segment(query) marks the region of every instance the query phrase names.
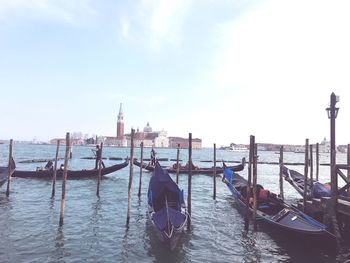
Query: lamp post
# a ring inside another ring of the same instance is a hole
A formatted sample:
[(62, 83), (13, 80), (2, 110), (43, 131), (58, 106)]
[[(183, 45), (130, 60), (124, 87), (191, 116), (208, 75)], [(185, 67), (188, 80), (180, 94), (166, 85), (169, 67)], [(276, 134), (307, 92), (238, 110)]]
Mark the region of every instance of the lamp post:
[(331, 192), (334, 206), (334, 208), (337, 202), (337, 191), (338, 187), (337, 183), (336, 164), (336, 154), (335, 133), (335, 120), (337, 117), (337, 113), (338, 115), (339, 108), (335, 107), (336, 103), (339, 102), (339, 97), (332, 93), (330, 97), (330, 107), (326, 108), (328, 116), (330, 120), (330, 145), (331, 149), (330, 156), (330, 161), (331, 183)]

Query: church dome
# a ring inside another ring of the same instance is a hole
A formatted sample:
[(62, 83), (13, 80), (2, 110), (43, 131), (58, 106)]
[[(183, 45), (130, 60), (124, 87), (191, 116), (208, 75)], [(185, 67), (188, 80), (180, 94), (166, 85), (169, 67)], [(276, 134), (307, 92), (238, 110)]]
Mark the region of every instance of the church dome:
[(149, 122), (146, 123), (148, 124), (144, 127), (143, 132), (148, 133), (152, 132), (152, 128), (150, 127)]

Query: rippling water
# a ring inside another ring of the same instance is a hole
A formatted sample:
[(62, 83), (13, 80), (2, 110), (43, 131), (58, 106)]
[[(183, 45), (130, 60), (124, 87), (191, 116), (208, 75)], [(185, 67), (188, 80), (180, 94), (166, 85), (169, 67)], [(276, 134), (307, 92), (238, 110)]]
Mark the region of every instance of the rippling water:
[[(194, 175), (192, 179), (192, 229), (184, 234), (176, 249), (171, 252), (164, 248), (155, 235), (147, 219), (147, 189), (150, 173), (143, 172), (142, 198), (137, 197), (139, 177), (139, 168), (134, 166), (134, 178), (132, 188), (132, 204), (130, 224), (126, 229), (127, 193), (129, 177), (129, 166), (101, 180), (100, 198), (96, 197), (97, 179), (73, 180), (67, 181), (64, 226), (58, 227), (60, 208), (61, 180), (57, 182), (56, 197), (51, 199), (51, 181), (44, 180), (12, 178), (10, 198), (6, 198), (6, 184), (0, 188), (0, 262), (334, 262), (347, 260), (350, 250), (345, 246), (338, 254), (289, 241), (287, 237), (275, 235), (261, 231), (245, 233), (243, 219), (236, 209), (234, 200), (225, 185), (217, 177), (217, 199), (213, 200), (213, 177), (202, 175)], [(23, 164), (17, 163), (22, 160), (55, 157), (55, 145), (32, 145), (18, 144), (13, 147), (18, 169), (34, 169), (41, 164)], [(279, 167), (275, 165), (258, 165), (258, 182), (273, 191), (278, 192), (278, 177)], [(75, 147), (70, 165), (72, 169), (92, 168), (95, 160), (84, 160), (80, 157), (92, 156), (91, 147)], [(212, 166), (199, 160), (212, 160), (212, 149), (193, 150), (193, 160), (197, 165)], [(129, 149), (111, 148), (105, 147), (103, 155), (107, 157), (125, 157), (129, 155)], [(232, 160), (239, 160), (248, 153), (217, 151), (217, 159)], [(278, 161), (279, 155), (272, 152), (259, 152), (259, 161)], [(285, 162), (303, 162), (304, 154), (285, 153)], [(157, 149), (158, 157), (176, 158), (176, 149)], [(294, 200), (300, 197), (289, 185), (284, 184), (286, 199)], [(328, 181), (329, 166), (320, 166), (320, 181)], [(7, 149), (5, 145), (0, 145), (0, 163), (6, 163)], [(187, 175), (181, 175), (179, 185), (187, 192)], [(182, 150), (180, 158), (187, 161), (187, 150)], [(346, 156), (338, 155), (339, 162), (345, 162)], [(328, 162), (329, 156), (321, 156), (321, 162)], [(303, 166), (294, 166), (293, 169), (303, 172)], [(105, 164), (110, 165), (116, 161), (105, 160)], [(139, 156), (139, 149), (135, 149), (135, 156)], [(149, 149), (145, 149), (145, 156), (149, 156)], [(63, 147), (60, 152), (61, 157), (64, 153)], [(247, 176), (246, 170), (240, 173)]]

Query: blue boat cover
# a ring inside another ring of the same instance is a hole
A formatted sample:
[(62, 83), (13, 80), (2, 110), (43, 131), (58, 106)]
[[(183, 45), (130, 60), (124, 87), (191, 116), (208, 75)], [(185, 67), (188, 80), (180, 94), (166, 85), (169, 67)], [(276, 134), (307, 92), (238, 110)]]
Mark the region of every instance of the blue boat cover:
[(186, 218), (186, 216), (179, 211), (175, 210), (176, 209), (168, 208), (168, 210), (165, 206), (163, 209), (153, 215), (153, 220), (158, 229), (161, 231), (165, 230), (165, 229), (167, 225), (168, 217), (171, 224), (172, 225), (176, 228), (178, 228), (182, 225)]
[(312, 195), (314, 198), (329, 197), (331, 196), (331, 192), (330, 188), (328, 188), (323, 184), (318, 182), (314, 182), (312, 189)]
[(155, 212), (162, 210), (166, 205), (166, 201), (168, 202), (168, 206), (174, 208), (172, 209), (180, 210), (181, 203), (180, 200), (181, 196), (181, 192), (178, 186), (171, 178), (166, 170), (162, 168), (157, 160), (155, 167), (155, 171), (154, 169), (153, 175), (150, 180), (148, 192), (148, 201), (149, 205), (153, 206)]

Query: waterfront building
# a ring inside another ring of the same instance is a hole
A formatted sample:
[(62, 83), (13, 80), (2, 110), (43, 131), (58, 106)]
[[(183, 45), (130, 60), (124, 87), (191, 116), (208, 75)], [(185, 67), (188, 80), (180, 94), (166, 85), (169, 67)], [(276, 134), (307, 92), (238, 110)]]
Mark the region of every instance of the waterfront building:
[[(188, 138), (176, 137), (169, 137), (169, 147), (172, 148), (177, 148), (179, 143), (180, 147), (181, 148), (188, 148), (189, 146), (189, 142)], [(198, 138), (192, 138), (192, 148), (195, 149), (201, 149), (202, 147), (202, 140)]]
[(325, 137), (322, 142), (319, 145), (319, 152), (322, 153), (330, 153), (331, 148), (330, 141), (327, 141)]
[[(164, 129), (160, 131), (153, 131), (152, 127), (148, 124), (150, 123), (148, 121), (147, 124), (141, 132), (138, 128), (134, 135), (134, 143), (135, 147), (140, 147), (141, 142), (143, 142), (145, 148), (146, 147), (158, 147), (156, 148), (163, 147), (169, 147), (169, 140), (167, 136), (167, 132)], [(131, 135), (129, 134), (124, 135), (126, 136), (128, 142), (128, 146), (130, 146), (130, 141)]]

